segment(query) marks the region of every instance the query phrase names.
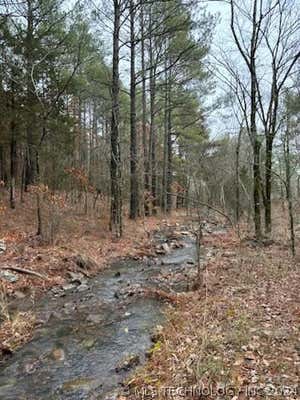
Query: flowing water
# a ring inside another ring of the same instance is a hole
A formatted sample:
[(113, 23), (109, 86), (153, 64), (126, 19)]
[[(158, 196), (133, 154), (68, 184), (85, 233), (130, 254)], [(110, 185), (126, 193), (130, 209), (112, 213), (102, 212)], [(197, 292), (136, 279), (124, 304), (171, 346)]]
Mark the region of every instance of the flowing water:
[[(72, 400), (109, 398), (109, 393), (116, 390), (130, 371), (126, 370), (124, 360), (131, 359), (142, 363), (145, 359), (145, 353), (151, 346), (151, 334), (156, 326), (162, 322), (164, 305), (163, 301), (136, 295), (140, 288), (159, 286), (165, 290), (158, 278), (161, 273), (170, 274), (180, 270), (185, 262), (195, 257), (193, 242), (187, 239), (185, 247), (173, 251), (170, 255), (161, 257), (158, 262), (125, 260), (119, 261), (90, 281), (83, 291), (76, 289), (65, 290), (61, 296), (48, 295), (34, 307), (38, 319), (45, 321), (36, 331), (33, 339), (7, 361), (0, 372), (0, 400), (52, 400), (65, 399)], [(184, 290), (183, 284), (173, 286), (172, 290)]]

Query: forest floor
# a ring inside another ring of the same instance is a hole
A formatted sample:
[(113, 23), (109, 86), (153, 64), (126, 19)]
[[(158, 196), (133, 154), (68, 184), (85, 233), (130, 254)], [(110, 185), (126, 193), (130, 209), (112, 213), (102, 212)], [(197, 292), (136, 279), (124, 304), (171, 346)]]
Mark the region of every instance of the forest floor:
[(178, 306), (167, 312), (167, 323), (159, 335), (150, 353), (151, 357), (146, 367), (140, 369), (128, 382), (129, 395), (130, 399), (145, 398), (168, 398), (177, 399), (186, 398), (209, 399), (254, 399), (258, 398), (299, 399), (300, 355), (300, 268), (299, 257), (294, 259), (290, 256), (287, 233), (283, 228), (287, 220), (281, 215), (274, 233), (275, 240), (266, 242), (263, 247), (247, 237), (247, 231), (242, 229), (243, 240), (238, 239), (236, 232), (230, 231), (223, 235), (205, 234), (203, 244), (211, 255), (204, 264), (203, 278), (204, 282), (203, 287), (197, 291), (183, 294)]
[[(235, 231), (228, 229), (224, 232), (206, 232), (202, 241), (208, 255), (203, 263), (203, 284), (199, 290), (178, 294), (174, 306), (167, 308), (167, 322), (157, 335), (146, 366), (140, 368), (129, 380), (126, 396), (132, 399), (143, 398), (203, 398), (208, 399), (227, 398), (233, 400), (249, 398), (272, 398), (299, 399), (300, 349), (300, 259), (291, 257), (289, 247), (285, 213), (280, 213), (277, 217), (272, 240), (260, 245), (252, 239), (246, 227), (241, 226), (241, 240)], [(1, 278), (1, 314), (5, 317), (0, 328), (1, 352), (13, 351), (31, 337), (34, 327), (34, 315), (30, 312), (17, 314), (12, 317), (6, 307), (6, 297), (29, 298), (33, 299), (51, 287), (68, 283), (73, 274), (79, 271), (91, 276), (119, 257), (141, 257), (153, 253), (152, 233), (166, 226), (185, 224), (186, 214), (175, 214), (170, 218), (154, 217), (134, 222), (126, 220), (124, 238), (114, 242), (108, 229), (107, 207), (100, 218), (96, 218), (94, 213), (88, 216), (70, 209), (60, 216), (60, 229), (53, 244), (46, 244), (35, 237), (35, 210), (33, 202), (28, 201), (15, 211), (6, 209), (0, 225), (0, 243), (4, 244), (5, 250), (0, 254), (1, 272), (10, 272)], [(11, 270), (2, 267), (17, 267), (42, 274), (44, 278)], [(85, 260), (84, 269), (79, 263)]]

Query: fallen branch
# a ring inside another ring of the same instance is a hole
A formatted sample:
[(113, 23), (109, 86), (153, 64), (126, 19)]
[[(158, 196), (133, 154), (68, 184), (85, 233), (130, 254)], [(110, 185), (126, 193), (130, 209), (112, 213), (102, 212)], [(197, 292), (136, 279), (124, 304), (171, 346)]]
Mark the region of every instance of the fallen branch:
[(25, 269), (15, 266), (4, 266), (0, 269), (10, 270), (21, 273), (35, 276), (40, 278), (41, 279), (47, 280), (50, 279), (46, 276), (34, 271)]

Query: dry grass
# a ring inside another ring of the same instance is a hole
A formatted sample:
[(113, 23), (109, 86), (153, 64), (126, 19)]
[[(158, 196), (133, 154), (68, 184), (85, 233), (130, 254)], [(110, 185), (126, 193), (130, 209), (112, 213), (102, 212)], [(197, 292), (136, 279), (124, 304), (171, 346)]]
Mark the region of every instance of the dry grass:
[(35, 322), (35, 318), (33, 314), (29, 312), (18, 312), (9, 319), (5, 321), (1, 324), (0, 337), (0, 341), (2, 350), (9, 351), (13, 352), (20, 347), (25, 343), (31, 338), (34, 331)]
[(0, 290), (0, 316), (1, 320), (0, 335), (0, 348), (1, 352), (5, 355), (13, 352), (29, 340), (32, 336), (34, 330), (35, 324), (35, 318), (32, 312), (20, 312), (10, 313), (8, 306), (8, 301), (4, 287), (2, 283)]

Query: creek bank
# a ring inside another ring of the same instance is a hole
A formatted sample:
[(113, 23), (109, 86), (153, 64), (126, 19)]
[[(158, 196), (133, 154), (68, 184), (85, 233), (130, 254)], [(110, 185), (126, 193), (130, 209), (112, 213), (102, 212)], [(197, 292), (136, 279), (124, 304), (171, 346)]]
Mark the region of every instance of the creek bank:
[[(182, 228), (177, 226), (177, 234), (170, 227), (167, 232), (155, 234), (155, 251), (159, 250), (159, 255), (141, 260), (123, 259), (116, 262), (109, 268), (91, 279), (83, 275), (70, 274), (70, 286), (63, 288), (53, 288), (50, 293), (38, 302), (35, 307), (38, 323), (33, 339), (12, 356), (2, 368), (0, 379), (0, 398), (15, 400), (25, 394), (30, 400), (41, 399), (88, 399), (95, 395), (104, 396), (119, 387), (132, 368), (145, 361), (147, 352), (151, 346), (151, 335), (157, 326), (161, 324), (166, 303), (159, 294), (163, 291), (173, 295), (186, 290), (188, 281), (194, 276), (195, 249), (191, 235), (181, 234)], [(166, 250), (164, 255), (160, 253), (162, 249)], [(155, 296), (148, 296), (150, 291)]]

